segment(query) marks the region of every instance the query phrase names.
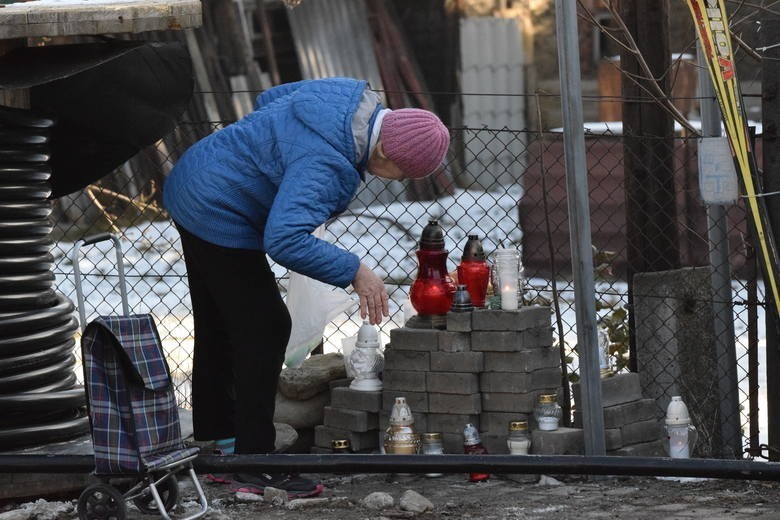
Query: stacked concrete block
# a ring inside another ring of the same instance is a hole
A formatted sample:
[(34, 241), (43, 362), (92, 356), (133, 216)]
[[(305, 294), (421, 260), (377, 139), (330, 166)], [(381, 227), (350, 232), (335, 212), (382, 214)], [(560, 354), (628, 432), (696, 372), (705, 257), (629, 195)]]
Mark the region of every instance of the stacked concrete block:
[(390, 411), (396, 397), (404, 396), (412, 411), (415, 419), (414, 427), (418, 432), (435, 431), (442, 433), (444, 450), (449, 453), (462, 451), (462, 428), (467, 422), (478, 424), (481, 405), (478, 374), (482, 367), (483, 354), (471, 352), (469, 332), (404, 327), (391, 330), (390, 343), (385, 350), (385, 362), (383, 374), (383, 412), (380, 418), (380, 427), (386, 427)]
[(382, 391), (362, 391), (354, 390), (346, 386), (331, 387), (331, 401), (329, 406), (325, 406), (323, 424), (315, 427), (314, 444), (311, 451), (315, 453), (331, 453), (331, 441), (339, 439), (349, 439), (353, 452), (371, 453), (379, 450), (381, 437), (379, 426), (379, 414), (382, 407)]
[(514, 311), (486, 310), (448, 314), (446, 330), (403, 328), (391, 330), (391, 340), (385, 351), (383, 411), (380, 417), (380, 428), (385, 427), (395, 397), (405, 397), (415, 416), (415, 427), (418, 432), (431, 431), (442, 432), (445, 453), (462, 453), (462, 430), (469, 422), (479, 429), (484, 443), (491, 453), (507, 453), (506, 438), (510, 421), (528, 419), (539, 394), (558, 390), (561, 382), (559, 349), (552, 347), (552, 330), (550, 326), (550, 310), (546, 307), (525, 307)]
[(480, 415), (480, 427), (483, 442), (490, 453), (501, 454), (509, 453), (506, 443), (510, 421), (526, 420), (534, 428), (532, 413), (539, 394), (560, 392), (562, 378), (559, 347), (553, 347), (550, 308), (538, 306), (528, 306), (515, 311), (495, 310), (478, 310), (473, 313), (471, 327), (472, 351), (484, 353), (484, 365), (480, 377), (480, 391), (482, 398), (482, 411)]
[[(601, 387), (606, 449), (608, 455), (646, 456), (666, 456), (662, 441), (662, 423), (658, 418), (658, 408), (654, 399), (643, 397), (639, 373), (624, 373), (601, 379)], [(575, 404), (574, 427), (581, 427), (583, 422), (581, 413), (576, 410), (581, 408), (581, 389), (579, 383), (572, 386)]]

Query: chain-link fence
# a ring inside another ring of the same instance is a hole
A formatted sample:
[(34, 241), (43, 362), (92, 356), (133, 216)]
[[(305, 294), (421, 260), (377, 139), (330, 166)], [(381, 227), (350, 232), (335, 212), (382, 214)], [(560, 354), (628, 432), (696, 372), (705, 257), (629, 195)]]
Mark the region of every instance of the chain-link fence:
[[(764, 293), (757, 274), (742, 203), (729, 207), (723, 221), (712, 221), (698, 195), (697, 139), (678, 135), (666, 138), (626, 137), (604, 123), (591, 128), (586, 136), (592, 236), (599, 326), (608, 332), (613, 371), (638, 371), (662, 414), (670, 395), (684, 395), (700, 430), (699, 455), (741, 457), (744, 450), (761, 456), (760, 396), (765, 394), (765, 377), (759, 357), (764, 343), (763, 323)], [(445, 230), (449, 269), (455, 271), (468, 235), (479, 235), (488, 254), (501, 245), (521, 248), (526, 275), (524, 302), (552, 307), (554, 337), (565, 353), (564, 375), (572, 382), (577, 382), (576, 330), (562, 134), (558, 132), (484, 128), (452, 128), (453, 143), (447, 177), (407, 184), (374, 179), (366, 184), (349, 210), (328, 224), (326, 239), (353, 251), (385, 277), (391, 300), (391, 317), (380, 328), (386, 342), (391, 329), (402, 326), (409, 316), (408, 291), (417, 274), (416, 243), (429, 218), (436, 218)], [(154, 314), (174, 376), (181, 406), (190, 406), (189, 382), (192, 360), (192, 325), (186, 274), (176, 231), (161, 206), (161, 188), (166, 173), (190, 143), (229, 122), (200, 122), (191, 116), (169, 135), (96, 184), (57, 201), (55, 239), (57, 289), (75, 301), (70, 252), (76, 239), (106, 229), (122, 237), (131, 310)], [(89, 315), (119, 312), (114, 260), (107, 242), (85, 249), (81, 263)], [(333, 320), (324, 331), (324, 352), (341, 350), (341, 340), (356, 333), (361, 321), (357, 312)], [(710, 250), (724, 247), (728, 254), (728, 301), (716, 301), (722, 290), (710, 287)], [(711, 243), (712, 228), (725, 226), (725, 243)], [(282, 266), (274, 265), (283, 291), (289, 278)], [(564, 403), (569, 417), (575, 403)]]

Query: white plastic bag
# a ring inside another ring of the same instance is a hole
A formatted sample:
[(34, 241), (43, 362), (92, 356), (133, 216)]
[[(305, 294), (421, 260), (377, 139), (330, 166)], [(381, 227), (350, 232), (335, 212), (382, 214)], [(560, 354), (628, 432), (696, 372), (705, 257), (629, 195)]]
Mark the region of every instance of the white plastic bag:
[[(358, 305), (345, 290), (321, 282), (291, 270), (287, 294), (285, 301), (292, 320), (291, 334), (286, 348), (285, 365), (289, 368), (298, 368), (309, 354), (322, 341), (325, 327), (340, 314), (354, 308)], [(320, 226), (312, 233), (320, 239), (324, 234), (324, 227)]]

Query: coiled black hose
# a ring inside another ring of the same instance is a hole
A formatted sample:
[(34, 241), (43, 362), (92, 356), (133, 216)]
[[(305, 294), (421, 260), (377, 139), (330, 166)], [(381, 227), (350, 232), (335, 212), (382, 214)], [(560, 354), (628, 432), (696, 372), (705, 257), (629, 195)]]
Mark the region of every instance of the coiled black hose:
[(89, 431), (84, 389), (78, 385), (75, 373), (74, 334), (78, 327), (72, 302), (54, 289), (51, 225), (49, 142), (53, 120), (35, 116), (24, 110), (0, 107), (0, 452), (72, 439)]

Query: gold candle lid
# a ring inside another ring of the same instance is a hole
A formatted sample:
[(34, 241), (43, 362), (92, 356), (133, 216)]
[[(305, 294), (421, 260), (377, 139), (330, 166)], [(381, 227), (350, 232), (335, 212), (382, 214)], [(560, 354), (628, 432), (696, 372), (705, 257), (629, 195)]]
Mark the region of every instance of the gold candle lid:
[(554, 394), (543, 394), (539, 395), (538, 400), (539, 403), (553, 403), (557, 401), (557, 394), (553, 393)]
[(351, 445), (349, 440), (347, 439), (335, 439), (331, 441), (331, 448), (335, 450), (336, 449), (349, 449)]
[(422, 440), (425, 441), (440, 441), (442, 438), (442, 434), (439, 432), (426, 432), (422, 434)]
[(509, 424), (509, 430), (512, 431), (523, 431), (528, 429), (528, 422), (526, 421), (511, 421)]

